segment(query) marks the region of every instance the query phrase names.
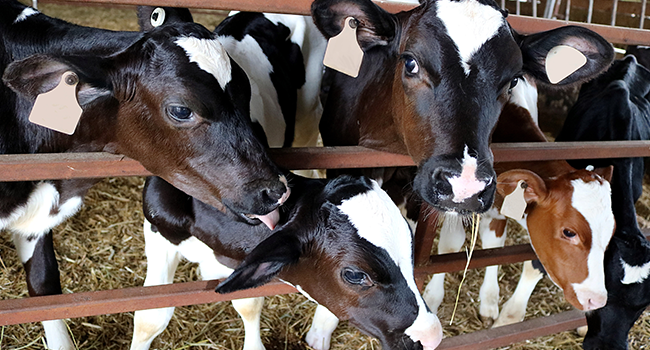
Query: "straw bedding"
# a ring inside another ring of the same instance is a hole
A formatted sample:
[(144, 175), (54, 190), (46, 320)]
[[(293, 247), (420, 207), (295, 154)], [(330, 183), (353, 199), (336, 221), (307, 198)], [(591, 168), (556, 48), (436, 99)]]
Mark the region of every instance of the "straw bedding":
[[(64, 293), (80, 292), (138, 286), (143, 285), (146, 268), (142, 230), (141, 190), (145, 181), (141, 178), (110, 178), (102, 181), (89, 191), (81, 212), (55, 229), (54, 237)], [(177, 308), (168, 328), (153, 343), (153, 349), (241, 349), (244, 335), (242, 324), (229, 302)], [(262, 319), (262, 337), (267, 349), (308, 349), (304, 341), (315, 306), (299, 294), (266, 298)], [(70, 319), (67, 323), (79, 349), (128, 349), (133, 328), (132, 313)], [(487, 328), (478, 316), (478, 292), (482, 278), (482, 270), (470, 271), (461, 292), (454, 324), (450, 326), (449, 322), (458, 285), (461, 278), (461, 273), (452, 274), (447, 278), (445, 300), (439, 313), (446, 337)], [(138, 30), (133, 8), (112, 8), (39, 4), (44, 13), (79, 24), (97, 26), (110, 29)], [(5, 299), (28, 297), (22, 267), (17, 259), (9, 234), (3, 231), (0, 236), (0, 298)], [(42, 328), (39, 323), (1, 327), (0, 332), (0, 350), (44, 349)], [(559, 289), (545, 278), (537, 287), (527, 311), (527, 318), (544, 316), (571, 309)], [(575, 332), (569, 331), (512, 345), (503, 349), (580, 349), (582, 340)], [(380, 349), (378, 342), (362, 334), (353, 327), (343, 322), (334, 334), (332, 349)], [(522, 264), (502, 266), (500, 274), (502, 304), (515, 288)], [(646, 312), (633, 329), (630, 336), (632, 349), (644, 349), (649, 342), (650, 315)], [(225, 13), (215, 11), (203, 11), (195, 15), (197, 21), (213, 29)], [(198, 280), (196, 266), (182, 262), (176, 274), (176, 282)], [(638, 207), (643, 224), (650, 220), (650, 199), (646, 191)], [(524, 242), (528, 238), (519, 230), (512, 230), (508, 244)]]

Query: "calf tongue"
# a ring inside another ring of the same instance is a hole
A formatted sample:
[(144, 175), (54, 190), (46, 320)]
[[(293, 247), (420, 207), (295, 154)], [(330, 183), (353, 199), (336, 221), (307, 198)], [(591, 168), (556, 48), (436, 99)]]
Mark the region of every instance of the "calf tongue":
[(276, 209), (269, 213), (265, 215), (253, 215), (253, 217), (258, 219), (263, 222), (266, 226), (273, 230), (279, 221), (280, 219), (279, 208), (276, 208)]

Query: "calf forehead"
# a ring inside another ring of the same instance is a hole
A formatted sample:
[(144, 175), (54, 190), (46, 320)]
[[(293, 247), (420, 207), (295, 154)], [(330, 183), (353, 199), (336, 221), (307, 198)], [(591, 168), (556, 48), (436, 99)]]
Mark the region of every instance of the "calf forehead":
[(437, 10), (437, 16), (443, 24), (449, 36), (452, 40), (456, 47), (460, 56), (462, 66), (468, 76), (470, 71), (469, 61), (472, 57), (486, 42), (494, 37), (498, 34), (500, 28), (507, 26), (505, 19), (499, 10), (489, 5), (473, 0), (456, 1), (446, 0), (440, 0), (436, 2)]
[(406, 266), (412, 267), (412, 237), (410, 228), (398, 209), (387, 194), (374, 181), (372, 190), (357, 195), (343, 201), (338, 207), (348, 218), (357, 231), (358, 235), (377, 247), (385, 249), (396, 265), (402, 268)]
[(220, 42), (214, 38), (210, 39), (205, 39), (188, 36), (183, 36), (176, 39), (175, 43), (185, 51), (190, 61), (195, 63), (203, 70), (213, 75), (218, 81), (221, 88), (225, 90), (226, 85), (232, 80), (232, 70), (229, 57)]
[(592, 181), (585, 181), (582, 179), (577, 179), (570, 181), (573, 188), (571, 200), (572, 205), (584, 218), (590, 226), (592, 233), (592, 247), (597, 247), (604, 250), (607, 246), (612, 236), (615, 224), (611, 206), (611, 192), (609, 182), (596, 180)]

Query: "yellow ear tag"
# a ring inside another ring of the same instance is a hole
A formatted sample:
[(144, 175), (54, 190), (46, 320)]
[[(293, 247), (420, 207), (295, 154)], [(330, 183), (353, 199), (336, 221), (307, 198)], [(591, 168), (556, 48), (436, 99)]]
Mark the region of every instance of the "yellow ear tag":
[(564, 45), (560, 45), (551, 49), (547, 55), (545, 66), (548, 78), (552, 84), (556, 84), (570, 75), (586, 64), (587, 60), (586, 56), (576, 49), (572, 47)]
[(501, 214), (516, 220), (522, 220), (527, 204), (524, 197), (524, 192), (528, 185), (521, 179), (517, 184), (517, 185), (514, 191), (505, 197), (500, 211)]
[(357, 77), (360, 69), (364, 54), (357, 41), (356, 30), (358, 26), (358, 22), (352, 17), (347, 17), (342, 31), (337, 35), (329, 39), (325, 54), (323, 61), (324, 65), (355, 78)]
[(43, 126), (69, 135), (73, 134), (83, 111), (79, 105), (76, 96), (76, 87), (79, 81), (78, 77), (74, 72), (68, 71), (62, 74), (58, 85), (51, 91), (38, 95), (35, 102), (29, 117), (29, 121), (35, 124)]

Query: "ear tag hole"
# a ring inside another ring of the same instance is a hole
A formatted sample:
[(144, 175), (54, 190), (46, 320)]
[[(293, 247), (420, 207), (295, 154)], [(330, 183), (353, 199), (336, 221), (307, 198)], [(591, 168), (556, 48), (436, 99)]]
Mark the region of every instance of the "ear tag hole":
[(326, 66), (355, 78), (358, 76), (364, 53), (358, 42), (356, 33), (359, 23), (354, 17), (347, 17), (342, 31), (337, 35), (329, 39), (324, 58), (322, 63)]
[(516, 220), (522, 220), (527, 204), (524, 197), (525, 189), (528, 187), (526, 182), (522, 180), (518, 181), (518, 182), (514, 191), (505, 197), (500, 211), (501, 214)]
[(74, 72), (66, 71), (62, 75), (58, 84), (53, 90), (38, 95), (35, 102), (29, 117), (29, 121), (35, 124), (70, 135), (74, 133), (80, 118), (83, 111), (79, 105), (76, 95), (76, 87), (79, 81), (78, 77)]
[(548, 78), (552, 84), (556, 84), (572, 74), (586, 64), (587, 60), (585, 55), (573, 47), (565, 45), (558, 45), (550, 50), (546, 58), (545, 66)]

